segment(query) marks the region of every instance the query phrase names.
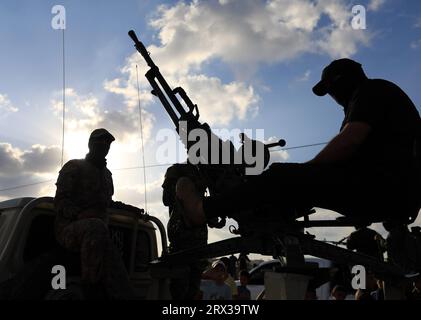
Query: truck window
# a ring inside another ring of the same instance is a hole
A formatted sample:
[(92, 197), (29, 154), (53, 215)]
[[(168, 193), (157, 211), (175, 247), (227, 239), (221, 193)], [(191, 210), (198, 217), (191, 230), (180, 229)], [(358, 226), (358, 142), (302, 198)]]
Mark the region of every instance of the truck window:
[(126, 268), (129, 268), (130, 260), (132, 232), (130, 226), (124, 226), (109, 224), (110, 237), (115, 247), (117, 248), (121, 255)]
[(151, 261), (151, 240), (149, 235), (147, 232), (140, 230), (137, 237), (136, 254), (134, 271), (137, 272), (143, 272), (147, 271), (149, 262)]
[[(119, 251), (125, 264), (126, 268), (129, 268), (130, 260), (132, 237), (132, 232), (131, 228), (124, 227), (112, 225), (110, 227), (110, 235), (113, 242)], [(151, 259), (151, 242), (149, 234), (143, 230), (138, 231), (136, 247), (135, 264), (134, 268), (135, 272), (145, 272)]]

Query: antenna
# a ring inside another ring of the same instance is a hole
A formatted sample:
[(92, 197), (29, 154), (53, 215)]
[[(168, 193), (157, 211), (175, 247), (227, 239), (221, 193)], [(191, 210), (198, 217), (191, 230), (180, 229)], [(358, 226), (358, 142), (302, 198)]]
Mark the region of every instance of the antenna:
[(63, 74), (62, 83), (63, 87), (62, 100), (62, 140), (61, 161), (61, 167), (63, 167), (64, 158), (64, 154), (65, 124), (65, 97), (66, 93), (65, 72), (65, 30), (63, 27), (62, 32), (62, 62)]
[(144, 146), (143, 131), (142, 110), (140, 100), (140, 90), (138, 72), (138, 65), (136, 65), (137, 88), (138, 100), (138, 109), (139, 113), (140, 131), (141, 142), (142, 162), (143, 169), (144, 185), (144, 191), (145, 211), (147, 212), (147, 194), (146, 173), (145, 159)]

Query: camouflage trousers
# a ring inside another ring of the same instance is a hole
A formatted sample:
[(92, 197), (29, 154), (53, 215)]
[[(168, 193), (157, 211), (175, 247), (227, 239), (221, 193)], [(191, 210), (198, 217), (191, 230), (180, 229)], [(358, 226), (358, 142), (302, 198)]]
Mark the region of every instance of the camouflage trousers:
[(103, 284), (106, 290), (108, 297), (112, 299), (129, 299), (134, 298), (133, 290), (130, 284), (128, 274), (118, 250), (111, 241), (107, 224), (103, 220), (96, 218), (89, 218), (76, 221), (71, 223), (56, 230), (57, 239), (62, 246), (66, 249), (73, 252), (80, 252), (82, 280), (84, 284)]

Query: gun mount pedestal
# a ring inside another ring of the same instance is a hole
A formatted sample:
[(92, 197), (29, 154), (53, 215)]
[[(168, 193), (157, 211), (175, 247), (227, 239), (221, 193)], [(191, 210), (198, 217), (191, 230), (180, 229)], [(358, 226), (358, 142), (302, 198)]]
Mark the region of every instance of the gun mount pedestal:
[[(165, 255), (151, 264), (161, 268), (172, 268), (176, 265), (184, 265), (193, 260), (214, 258), (239, 253), (253, 253), (276, 257), (280, 259), (282, 267), (276, 270), (276, 275), (268, 275), (268, 282), (269, 289), (266, 293), (267, 299), (304, 299), (308, 284), (310, 280), (319, 286), (328, 281), (332, 274), (332, 270), (320, 268), (305, 262), (304, 255), (310, 255), (350, 266), (361, 265), (375, 274), (376, 278), (386, 281), (386, 294), (388, 299), (397, 299), (402, 298), (402, 290), (396, 288), (405, 280), (403, 270), (394, 265), (380, 260), (374, 257), (355, 252), (317, 240), (311, 235), (302, 233), (295, 224), (279, 225), (275, 226), (266, 222), (254, 224), (256, 230), (261, 230), (251, 234), (247, 233), (239, 237), (235, 237), (206, 245)], [(257, 227), (259, 224), (268, 226), (265, 231)], [(278, 291), (271, 291), (274, 285)]]
[(396, 281), (384, 281), (383, 284), (384, 299), (387, 300), (405, 300), (406, 296), (406, 281), (402, 281), (398, 282)]
[(268, 300), (304, 300), (308, 285), (311, 276), (293, 273), (266, 272), (264, 277), (265, 291), (265, 298)]

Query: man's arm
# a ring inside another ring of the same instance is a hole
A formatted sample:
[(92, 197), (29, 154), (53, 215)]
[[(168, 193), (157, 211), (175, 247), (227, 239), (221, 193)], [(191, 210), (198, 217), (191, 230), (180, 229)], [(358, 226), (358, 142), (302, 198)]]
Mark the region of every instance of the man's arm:
[(74, 203), (73, 198), (73, 190), (77, 173), (78, 171), (77, 165), (71, 162), (67, 162), (60, 171), (59, 176), (56, 183), (57, 188), (54, 200), (54, 206), (56, 211), (62, 214), (64, 218), (71, 219), (76, 219), (81, 209)]
[(329, 143), (316, 157), (307, 163), (323, 164), (327, 164), (340, 162), (348, 159), (357, 151), (359, 147), (366, 139), (372, 130), (369, 124), (362, 122), (351, 122), (346, 124), (340, 133), (333, 139)]
[(117, 201), (111, 200), (110, 204), (110, 208), (119, 209), (129, 211), (142, 215), (144, 214), (144, 209), (139, 208), (122, 202), (121, 201)]

